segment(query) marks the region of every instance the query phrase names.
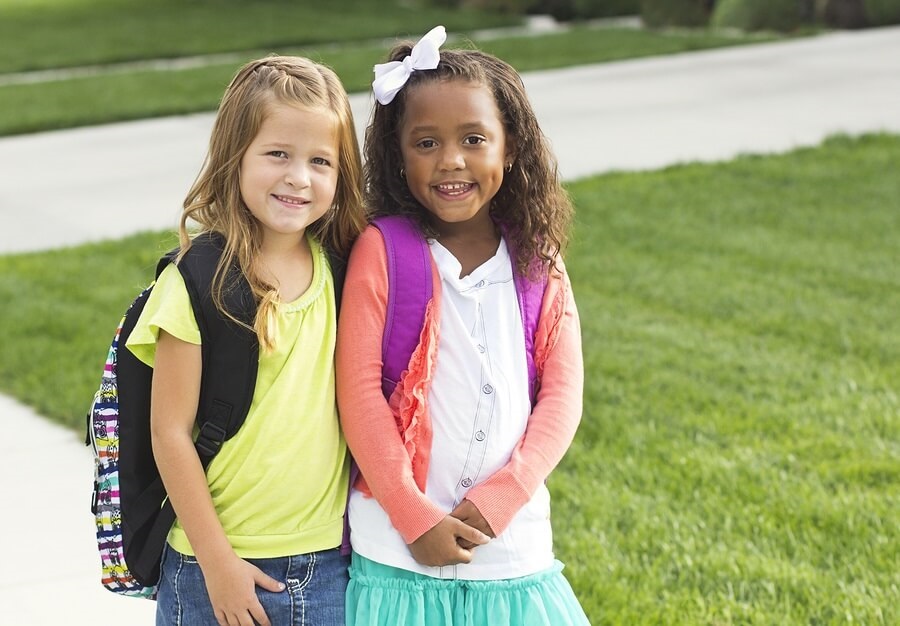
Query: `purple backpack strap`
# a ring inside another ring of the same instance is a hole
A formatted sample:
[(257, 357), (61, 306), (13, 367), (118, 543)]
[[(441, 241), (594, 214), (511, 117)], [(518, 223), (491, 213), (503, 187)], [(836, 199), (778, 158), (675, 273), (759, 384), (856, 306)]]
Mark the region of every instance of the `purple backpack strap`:
[[(382, 389), (385, 399), (390, 398), (418, 343), (424, 323), (427, 305), (432, 296), (433, 290), (430, 252), (426, 240), (412, 220), (404, 216), (383, 216), (373, 220), (372, 225), (379, 229), (385, 242), (388, 283), (388, 298), (382, 342), (382, 358), (383, 362)], [(350, 554), (351, 550), (348, 516), (345, 512), (341, 554)], [(351, 489), (360, 473), (356, 462), (352, 460), (350, 470)]]
[(389, 398), (399, 381), (401, 375), (407, 368), (413, 352), (418, 344), (425, 319), (427, 305), (433, 294), (431, 257), (427, 242), (415, 223), (405, 216), (384, 216), (374, 220), (373, 225), (379, 229), (385, 242), (388, 280), (388, 298), (382, 342), (383, 375), (382, 388), (385, 398)]
[(503, 224), (499, 223), (500, 228), (504, 235), (513, 265), (514, 280), (522, 321), (524, 336), (530, 400), (533, 408), (537, 400), (537, 370), (534, 358), (535, 352), (535, 337), (548, 278), (548, 272), (546, 268), (541, 268), (539, 280), (533, 281), (519, 271), (516, 265), (516, 251), (507, 229)]
[(543, 298), (547, 282), (547, 273), (543, 270), (539, 281), (533, 282), (516, 270), (514, 270), (514, 279), (523, 325), (527, 369), (528, 373), (529, 391), (532, 407), (536, 404), (537, 384), (537, 370), (534, 358), (535, 348), (535, 336), (540, 315)]

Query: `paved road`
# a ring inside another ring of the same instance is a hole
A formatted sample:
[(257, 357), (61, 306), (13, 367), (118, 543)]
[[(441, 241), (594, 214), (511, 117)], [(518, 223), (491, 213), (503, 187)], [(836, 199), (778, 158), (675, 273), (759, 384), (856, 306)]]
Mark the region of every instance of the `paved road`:
[[(565, 179), (616, 169), (650, 169), (685, 161), (726, 159), (741, 153), (773, 152), (816, 143), (834, 132), (900, 131), (900, 28), (829, 34), (817, 38), (530, 74), (525, 79), (544, 129), (553, 142)], [(212, 116), (195, 115), (0, 139), (0, 253), (36, 250), (125, 235), (141, 229), (174, 227), (183, 197), (203, 158)], [(13, 400), (0, 396), (0, 421), (8, 434), (0, 444), (0, 483), (5, 504), (0, 521), (0, 604), (3, 608), (0, 623), (35, 626), (96, 624), (99, 620), (128, 625), (152, 624), (153, 602), (115, 597), (98, 587), (98, 560), (93, 548), (92, 522), (88, 509), (91, 462), (77, 435), (51, 424)], [(360, 127), (367, 121), (370, 101), (366, 95), (352, 98)]]

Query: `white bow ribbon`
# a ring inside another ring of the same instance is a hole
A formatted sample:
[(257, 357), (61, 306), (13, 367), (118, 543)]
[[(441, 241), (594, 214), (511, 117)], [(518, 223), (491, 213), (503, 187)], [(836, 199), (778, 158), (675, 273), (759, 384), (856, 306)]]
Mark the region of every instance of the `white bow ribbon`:
[(435, 69), (440, 62), (439, 48), (446, 40), (446, 32), (444, 26), (437, 26), (427, 33), (412, 49), (411, 54), (400, 61), (395, 61), (374, 65), (375, 79), (372, 84), (376, 99), (383, 105), (389, 104), (394, 98), (396, 94), (406, 83), (412, 73), (417, 70)]

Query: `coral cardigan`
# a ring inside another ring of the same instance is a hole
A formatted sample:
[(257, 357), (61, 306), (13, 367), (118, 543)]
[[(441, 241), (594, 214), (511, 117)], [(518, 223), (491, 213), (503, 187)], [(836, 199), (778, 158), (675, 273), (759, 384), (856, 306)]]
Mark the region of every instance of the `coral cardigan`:
[[(450, 513), (439, 508), (424, 494), (430, 456), (431, 430), (426, 401), (437, 353), (442, 281), (432, 258), (433, 290), (419, 344), (411, 358), (409, 370), (405, 373), (388, 403), (382, 393), (382, 338), (386, 315), (388, 284), (385, 247), (380, 231), (370, 225), (357, 241), (350, 256), (344, 287), (336, 351), (338, 404), (341, 422), (349, 447), (362, 472), (354, 488), (374, 495), (406, 542), (410, 544)], [(496, 535), (501, 534), (562, 458), (573, 438), (582, 414), (583, 368), (579, 319), (567, 274), (560, 260), (560, 273), (552, 273), (546, 289), (536, 333), (535, 354), (539, 383), (537, 401), (528, 421), (526, 431), (503, 468), (468, 492), (466, 498), (477, 507)]]

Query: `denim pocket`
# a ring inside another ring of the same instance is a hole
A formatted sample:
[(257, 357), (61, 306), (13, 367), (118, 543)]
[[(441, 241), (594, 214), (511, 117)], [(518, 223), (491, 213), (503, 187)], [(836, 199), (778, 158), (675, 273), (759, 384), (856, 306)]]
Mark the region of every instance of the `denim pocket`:
[(289, 592), (294, 593), (303, 591), (312, 581), (315, 574), (317, 558), (317, 553), (306, 554), (290, 557), (291, 564), (286, 582)]

